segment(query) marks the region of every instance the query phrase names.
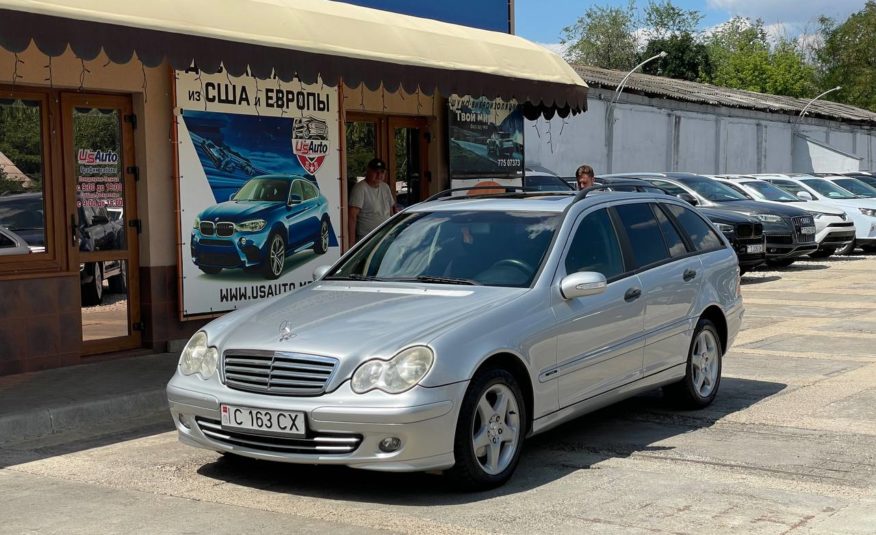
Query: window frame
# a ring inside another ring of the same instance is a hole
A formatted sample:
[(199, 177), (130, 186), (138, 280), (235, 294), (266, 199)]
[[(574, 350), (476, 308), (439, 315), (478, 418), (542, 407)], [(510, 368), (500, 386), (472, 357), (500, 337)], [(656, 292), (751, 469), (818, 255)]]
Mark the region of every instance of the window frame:
[(581, 213), (578, 217), (569, 233), (563, 248), (558, 264), (558, 269), (562, 274), (556, 279), (559, 280), (570, 275), (566, 267), (566, 260), (578, 231), (581, 227), (587, 217), (601, 210), (605, 210), (615, 234), (620, 251), (624, 269), (622, 273), (606, 279), (608, 284), (633, 276), (636, 272), (632, 267), (627, 247), (621, 234), (618, 228), (618, 221), (612, 205), (599, 205)]
[[(676, 206), (683, 210), (688, 210), (693, 212), (694, 216), (700, 218), (707, 226), (709, 231), (715, 235), (721, 246), (702, 250), (697, 250), (695, 245), (681, 223), (671, 211), (668, 207), (671, 203), (661, 203), (661, 207), (664, 213), (667, 217), (676, 227), (676, 229), (680, 234), (685, 243), (689, 245), (690, 254), (682, 257), (678, 257), (679, 259), (694, 255), (706, 254), (728, 248), (727, 238), (715, 228), (713, 223), (706, 217), (698, 212), (692, 207), (680, 204), (672, 203), (672, 206)], [(728, 247), (732, 247), (731, 243)]]
[(45, 251), (40, 253), (0, 256), (0, 279), (19, 278), (23, 275), (34, 275), (65, 272), (67, 249), (68, 227), (65, 223), (64, 186), (63, 166), (60, 164), (62, 144), (60, 118), (60, 95), (63, 91), (28, 87), (24, 89), (0, 84), (0, 98), (38, 101), (40, 105), (40, 127), (43, 174), (43, 200), (45, 243)]

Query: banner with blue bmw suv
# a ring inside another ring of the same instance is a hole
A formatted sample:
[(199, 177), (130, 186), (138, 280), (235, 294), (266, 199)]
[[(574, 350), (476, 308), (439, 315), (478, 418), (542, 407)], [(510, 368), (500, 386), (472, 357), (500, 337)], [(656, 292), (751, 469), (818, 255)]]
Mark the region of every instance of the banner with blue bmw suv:
[(180, 213), (183, 316), (192, 316), (228, 311), (299, 288), (310, 282), (314, 268), (335, 262), (341, 252), (335, 228), (340, 223), (338, 90), (323, 85), (229, 76), (225, 73), (207, 74), (194, 69), (175, 72), (176, 83)]

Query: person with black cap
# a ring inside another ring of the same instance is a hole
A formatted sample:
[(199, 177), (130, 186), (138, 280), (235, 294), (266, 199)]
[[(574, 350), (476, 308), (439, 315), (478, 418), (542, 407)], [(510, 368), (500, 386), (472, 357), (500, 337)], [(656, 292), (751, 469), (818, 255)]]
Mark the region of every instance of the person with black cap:
[(384, 161), (378, 158), (373, 158), (367, 165), (365, 179), (354, 185), (351, 191), (349, 201), (349, 209), (348, 228), (352, 245), (358, 241), (391, 216), (393, 212), (394, 201), (390, 186), (385, 182), (386, 168)]

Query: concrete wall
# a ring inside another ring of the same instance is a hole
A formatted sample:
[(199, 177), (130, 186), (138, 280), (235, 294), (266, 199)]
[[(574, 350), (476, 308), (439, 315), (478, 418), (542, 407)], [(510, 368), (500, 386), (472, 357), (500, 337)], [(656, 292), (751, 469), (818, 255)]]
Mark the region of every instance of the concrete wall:
[[(856, 162), (859, 169), (876, 169), (876, 129), (810, 118), (795, 126), (796, 116), (765, 113), (719, 106), (713, 106), (624, 94), (613, 107), (612, 118), (607, 112), (613, 91), (591, 88), (588, 112), (579, 116), (527, 122), (525, 133), (525, 155), (527, 164), (543, 166), (563, 176), (572, 176), (576, 168), (583, 163), (591, 164), (598, 174), (641, 171), (685, 171), (707, 174), (773, 172), (824, 172), (849, 170)], [(795, 143), (796, 133), (827, 146), (810, 143)]]

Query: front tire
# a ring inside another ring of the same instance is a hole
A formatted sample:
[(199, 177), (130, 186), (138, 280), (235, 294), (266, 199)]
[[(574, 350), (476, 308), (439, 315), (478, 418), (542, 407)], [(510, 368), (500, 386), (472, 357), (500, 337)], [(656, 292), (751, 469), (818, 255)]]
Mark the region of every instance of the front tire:
[(501, 486), (509, 480), (517, 466), (528, 424), (525, 402), (520, 388), (514, 376), (504, 369), (491, 369), (479, 373), (475, 376), (468, 388), (462, 402), (456, 428), (454, 443), (455, 466), (447, 473), (464, 490), (484, 490)]
[(721, 382), (722, 360), (723, 356), (720, 336), (714, 322), (701, 317), (696, 327), (690, 346), (687, 360), (685, 377), (681, 381), (665, 387), (666, 394), (684, 408), (695, 409), (703, 408), (711, 404), (717, 394)]
[(796, 259), (792, 258), (793, 259), (787, 259), (767, 260), (767, 266), (775, 268), (784, 268), (788, 267), (794, 263)]
[(855, 240), (852, 240), (850, 243), (836, 251), (836, 255), (850, 255), (854, 252), (856, 245)]
[(218, 267), (206, 266), (202, 266), (198, 265), (199, 269), (206, 274), (210, 275), (214, 275), (219, 274), (222, 270), (224, 268)]
[(282, 273), (285, 266), (286, 252), (286, 243), (282, 236), (276, 232), (272, 232), (268, 239), (267, 248), (267, 253), (263, 267), (263, 273), (266, 279), (273, 280), (278, 278)]

